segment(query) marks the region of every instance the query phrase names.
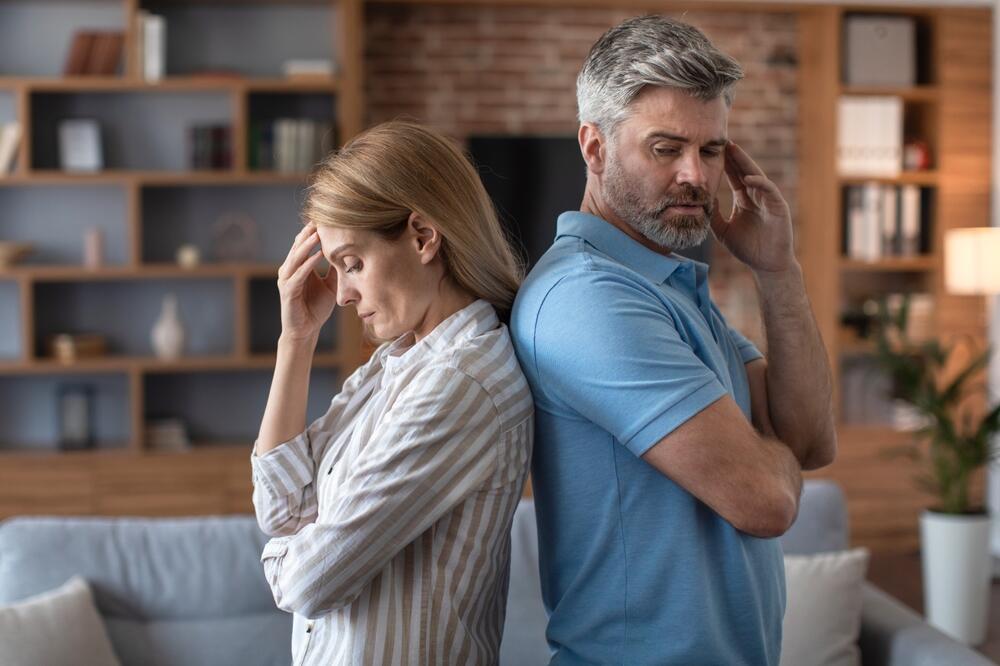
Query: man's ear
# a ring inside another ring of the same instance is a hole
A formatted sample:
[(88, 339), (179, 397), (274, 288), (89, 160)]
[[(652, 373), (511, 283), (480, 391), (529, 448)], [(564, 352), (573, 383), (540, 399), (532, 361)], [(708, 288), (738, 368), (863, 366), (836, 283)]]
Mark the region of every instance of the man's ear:
[(420, 257), (421, 263), (426, 265), (432, 261), (440, 249), (442, 238), (440, 231), (431, 223), (415, 211), (410, 214), (407, 222), (409, 234), (414, 247)]
[(604, 169), (606, 153), (606, 143), (603, 135), (596, 125), (589, 123), (581, 123), (578, 133), (578, 140), (583, 158), (587, 165), (589, 173), (601, 174)]

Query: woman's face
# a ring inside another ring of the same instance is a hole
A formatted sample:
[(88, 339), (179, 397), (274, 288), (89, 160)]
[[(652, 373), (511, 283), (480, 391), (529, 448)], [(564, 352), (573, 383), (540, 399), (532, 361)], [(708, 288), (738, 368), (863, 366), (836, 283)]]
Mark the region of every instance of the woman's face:
[(353, 305), (367, 330), (380, 339), (392, 339), (414, 330), (419, 338), (425, 333), (423, 325), (443, 275), (440, 261), (434, 261), (441, 237), (432, 227), (429, 231), (420, 223), (414, 224), (412, 216), (411, 222), (399, 239), (388, 241), (373, 232), (320, 225), (317, 229), (322, 252), (337, 274), (337, 303), (342, 307)]

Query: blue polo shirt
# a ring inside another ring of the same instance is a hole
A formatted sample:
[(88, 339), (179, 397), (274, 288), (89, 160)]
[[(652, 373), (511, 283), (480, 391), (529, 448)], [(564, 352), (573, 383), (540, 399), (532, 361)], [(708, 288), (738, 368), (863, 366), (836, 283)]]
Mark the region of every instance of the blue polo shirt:
[(601, 218), (579, 212), (566, 212), (559, 217), (555, 242), (532, 270), (516, 298), (511, 323), (513, 342), (536, 403), (536, 432), (532, 468), (538, 524), (542, 594), (549, 616), (547, 635), (555, 664), (778, 665), (785, 592), (782, 550), (777, 540), (755, 538), (735, 529), (711, 509), (639, 457), (654, 444), (717, 399), (729, 393), (750, 420), (750, 395), (744, 364), (762, 356), (752, 343), (730, 327), (710, 300), (706, 265), (674, 255), (668, 257), (652, 252)]

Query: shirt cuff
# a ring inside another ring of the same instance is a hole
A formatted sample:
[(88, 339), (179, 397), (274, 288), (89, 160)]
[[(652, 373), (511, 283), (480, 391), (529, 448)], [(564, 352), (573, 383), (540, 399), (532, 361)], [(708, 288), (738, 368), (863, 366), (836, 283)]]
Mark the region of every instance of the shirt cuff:
[(283, 443), (261, 455), (257, 455), (257, 442), (255, 442), (251, 458), (252, 475), (255, 484), (261, 485), (272, 498), (278, 498), (297, 492), (313, 481), (314, 473), (314, 464), (311, 456), (307, 431), (302, 433), (287, 442)]
[(699, 388), (668, 408), (641, 429), (624, 444), (636, 457), (640, 456), (681, 425), (708, 406), (727, 394), (725, 387), (714, 378)]

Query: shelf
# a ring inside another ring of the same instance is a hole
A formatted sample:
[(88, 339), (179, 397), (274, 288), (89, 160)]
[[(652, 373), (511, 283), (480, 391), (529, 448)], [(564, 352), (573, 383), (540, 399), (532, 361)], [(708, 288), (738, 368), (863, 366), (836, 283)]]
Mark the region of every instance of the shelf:
[(842, 185), (859, 185), (869, 183), (874, 183), (894, 185), (910, 185), (933, 186), (937, 185), (939, 181), (939, 172), (930, 170), (925, 171), (920, 171), (904, 172), (897, 176), (840, 176), (839, 179)]
[(242, 93), (253, 92), (284, 93), (307, 92), (335, 92), (339, 86), (336, 78), (306, 77), (292, 79), (276, 78), (250, 78), (215, 76), (168, 77), (156, 82), (120, 77), (80, 76), (75, 77), (28, 78), (14, 77), (0, 77), (0, 89), (20, 89), (29, 92), (56, 92), (79, 93), (122, 92), (151, 93), (160, 92), (223, 92)]
[[(148, 357), (110, 356), (92, 359), (86, 359), (67, 364), (50, 358), (28, 361), (0, 361), (0, 375), (72, 374), (122, 372), (136, 371), (148, 374), (164, 374), (171, 373), (256, 370), (274, 368), (277, 354), (253, 354), (246, 357), (220, 356), (187, 357), (171, 361)], [(333, 368), (341, 367), (344, 360), (339, 353), (322, 352), (314, 355), (312, 367)]]
[(108, 459), (135, 459), (145, 457), (159, 457), (183, 455), (236, 457), (249, 458), (254, 442), (250, 440), (245, 442), (224, 442), (192, 443), (191, 447), (183, 451), (163, 451), (152, 449), (139, 450), (128, 447), (128, 443), (112, 443), (112, 445), (93, 449), (64, 451), (59, 449), (6, 448), (0, 444), (0, 458), (18, 458), (28, 460), (85, 460), (97, 457)]
[(0, 186), (106, 184), (124, 185), (134, 183), (140, 186), (176, 186), (277, 184), (304, 185), (310, 176), (305, 172), (288, 173), (221, 170), (217, 171), (147, 171), (109, 170), (92, 173), (70, 173), (57, 170), (33, 170), (27, 173), (18, 172), (5, 176), (0, 176)]
[(191, 279), (237, 277), (277, 277), (279, 264), (237, 263), (214, 264), (204, 263), (192, 268), (184, 268), (176, 264), (163, 263), (159, 264), (146, 264), (139, 266), (113, 266), (91, 269), (79, 265), (57, 266), (17, 266), (6, 269), (0, 269), (0, 279), (28, 278), (38, 282), (84, 282), (114, 280), (153, 279)]
[(893, 258), (885, 258), (872, 262), (841, 258), (840, 263), (840, 271), (853, 272), (930, 272), (937, 269), (937, 256), (921, 256), (919, 257)]
[(907, 102), (937, 102), (940, 98), (940, 88), (932, 85), (901, 87), (875, 86), (857, 86), (843, 85), (840, 90), (840, 95), (855, 96), (893, 96), (900, 97)]

